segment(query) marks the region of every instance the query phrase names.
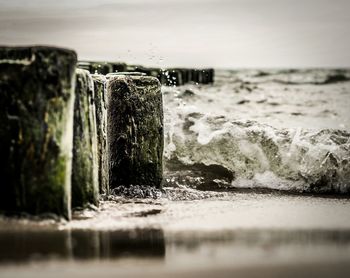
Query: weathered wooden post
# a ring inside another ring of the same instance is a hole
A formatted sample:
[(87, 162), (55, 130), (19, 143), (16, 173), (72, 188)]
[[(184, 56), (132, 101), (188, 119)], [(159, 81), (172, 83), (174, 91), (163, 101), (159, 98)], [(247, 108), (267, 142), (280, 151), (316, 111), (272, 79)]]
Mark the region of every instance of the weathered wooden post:
[(7, 213), (28, 213), (32, 214), (53, 213), (70, 219), (71, 214), (70, 207), (73, 116), (75, 67), (77, 60), (76, 53), (70, 50), (51, 47), (36, 46), (34, 47), (0, 47), (0, 175), (2, 179), (0, 187), (0, 211)]
[(97, 204), (99, 187), (98, 182), (98, 165), (97, 142), (96, 117), (95, 110), (95, 102), (93, 81), (88, 71), (81, 69), (76, 69), (76, 84), (74, 110), (74, 123), (73, 146), (73, 157), (72, 180), (72, 207), (83, 207), (88, 204)]
[(92, 68), (91, 66), (91, 62), (87, 61), (78, 61), (77, 66), (79, 68), (84, 69), (90, 72), (91, 72)]
[(113, 62), (112, 64), (111, 62), (112, 68), (112, 72), (122, 72), (126, 71), (127, 65), (125, 63), (117, 62)]
[(215, 74), (215, 70), (212, 68), (210, 68), (209, 71), (209, 83), (214, 83)]
[(84, 69), (89, 71), (92, 74), (104, 74), (104, 75), (115, 71), (118, 69), (123, 68), (125, 64), (121, 63), (111, 63), (107, 62), (91, 61), (79, 61), (78, 64), (78, 68)]
[(158, 77), (157, 77), (161, 84), (162, 85), (166, 85), (168, 81), (168, 76), (167, 78), (168, 73), (167, 73), (166, 69), (163, 68), (161, 69), (160, 70)]
[(149, 75), (155, 77), (160, 80), (159, 76), (161, 72), (161, 69), (159, 68), (150, 68), (150, 70)]
[(192, 75), (191, 73), (192, 77), (192, 81), (195, 83), (199, 83), (200, 81), (200, 70), (196, 69), (192, 69)]
[(173, 68), (174, 69), (168, 69), (168, 78), (169, 84), (167, 85), (178, 86), (183, 85), (182, 77), (182, 73), (181, 70)]
[(98, 163), (99, 183), (99, 187), (100, 193), (106, 194), (109, 192), (108, 183), (108, 174), (107, 149), (107, 110), (106, 81), (106, 77), (103, 75), (94, 74), (92, 77), (94, 84), (94, 96), (96, 111), (96, 120), (98, 148), (97, 153)]
[(109, 63), (105, 62), (91, 62), (91, 66), (90, 73), (95, 74), (107, 74), (113, 72), (113, 65)]
[(182, 79), (182, 85), (187, 84), (189, 82), (188, 75), (188, 70), (185, 68), (180, 68), (178, 69), (181, 73)]
[(204, 84), (208, 84), (213, 83), (214, 79), (214, 70), (210, 68), (206, 68), (208, 69), (202, 69), (200, 73), (200, 78), (199, 83)]
[(107, 111), (107, 138), (109, 169), (109, 187), (112, 189), (120, 185), (147, 185), (159, 188), (161, 186), (162, 178), (163, 132), (163, 116), (162, 97), (160, 84), (157, 78), (133, 73), (126, 73), (118, 75), (112, 75), (108, 78), (107, 89), (108, 102)]

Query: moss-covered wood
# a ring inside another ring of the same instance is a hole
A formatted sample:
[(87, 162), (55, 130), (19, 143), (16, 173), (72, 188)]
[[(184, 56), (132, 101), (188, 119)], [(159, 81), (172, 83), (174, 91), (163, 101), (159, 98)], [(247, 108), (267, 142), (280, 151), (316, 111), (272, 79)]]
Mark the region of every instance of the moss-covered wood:
[(97, 204), (98, 200), (98, 167), (97, 144), (96, 115), (95, 116), (94, 89), (93, 81), (88, 71), (81, 69), (76, 69), (76, 87), (75, 92), (74, 115), (73, 153), (72, 184), (72, 207), (83, 207), (90, 203)]
[(107, 155), (106, 151), (107, 147), (107, 119), (106, 96), (106, 79), (104, 75), (92, 75), (94, 83), (94, 99), (96, 110), (96, 115), (97, 137), (97, 145), (98, 147), (97, 152), (98, 166), (99, 184), (99, 188), (100, 192), (105, 194), (109, 192), (108, 187), (108, 170)]
[(162, 96), (160, 88), (160, 84), (157, 78), (146, 76), (139, 76), (118, 75), (110, 77), (107, 86), (108, 103), (107, 110), (107, 137), (109, 168), (109, 186), (112, 189), (120, 185), (128, 186), (132, 184), (147, 185), (160, 188), (162, 179), (163, 130), (163, 119)]
[(35, 46), (37, 47), (0, 47), (0, 174), (2, 181), (0, 185), (0, 211), (6, 213), (25, 213), (34, 214), (51, 213), (70, 218), (71, 161), (73, 117), (74, 87), (74, 73), (77, 60), (75, 51), (57, 48)]

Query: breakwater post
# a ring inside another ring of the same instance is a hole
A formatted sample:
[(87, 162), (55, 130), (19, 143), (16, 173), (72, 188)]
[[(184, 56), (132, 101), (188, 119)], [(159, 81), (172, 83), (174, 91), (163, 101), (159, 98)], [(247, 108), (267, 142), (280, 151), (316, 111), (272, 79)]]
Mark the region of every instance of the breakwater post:
[(74, 116), (73, 147), (73, 158), (72, 181), (72, 207), (83, 207), (90, 203), (97, 205), (99, 188), (98, 181), (98, 162), (97, 137), (94, 86), (92, 78), (88, 71), (81, 69), (76, 69), (76, 86), (75, 93)]
[(109, 187), (112, 189), (120, 185), (148, 185), (160, 188), (161, 187), (163, 166), (162, 164), (163, 146), (163, 109), (161, 87), (157, 78), (139, 74), (128, 73), (124, 73), (119, 75), (112, 75), (108, 77), (107, 92), (108, 101), (107, 110), (107, 138), (109, 170)]
[(97, 149), (98, 165), (99, 189), (100, 193), (105, 194), (109, 194), (108, 179), (108, 172), (107, 149), (107, 107), (106, 84), (106, 76), (98, 74), (93, 74), (92, 77), (94, 84), (94, 95), (96, 111), (97, 140), (98, 150)]
[(75, 51), (51, 47), (34, 46), (36, 47), (0, 47), (0, 175), (2, 179), (0, 190), (0, 211), (7, 213), (28, 213), (32, 214), (51, 213), (70, 218), (71, 214), (71, 202), (70, 198), (71, 184), (71, 163), (73, 119), (74, 91), (75, 69), (77, 58)]

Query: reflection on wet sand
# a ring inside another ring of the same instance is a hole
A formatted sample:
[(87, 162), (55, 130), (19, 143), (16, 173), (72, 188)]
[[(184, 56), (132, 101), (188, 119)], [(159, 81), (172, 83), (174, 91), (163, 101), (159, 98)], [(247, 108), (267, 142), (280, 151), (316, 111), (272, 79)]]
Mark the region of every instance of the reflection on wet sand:
[[(307, 250), (309, 246), (317, 250), (331, 248), (341, 251), (350, 250), (350, 230), (260, 230), (250, 229), (211, 233), (195, 232), (165, 233), (160, 229), (145, 229), (110, 231), (82, 230), (32, 230), (0, 231), (0, 264), (24, 263), (32, 261), (73, 260), (113, 260), (129, 258), (133, 259), (138, 258), (164, 260), (167, 252), (167, 260), (175, 263), (179, 261), (179, 257), (185, 258), (190, 255), (199, 262), (207, 260), (205, 253), (211, 252), (228, 255), (232, 258), (236, 256), (239, 249), (245, 255), (247, 260), (251, 260), (250, 255), (283, 248), (291, 253), (298, 252), (302, 249)], [(226, 258), (217, 258), (223, 262)]]
[(53, 259), (66, 260), (77, 259), (75, 260), (94, 259), (112, 259), (130, 257), (146, 257), (163, 259), (165, 255), (165, 247), (163, 231), (155, 229), (142, 229), (144, 230), (121, 231), (103, 231), (81, 230), (47, 230), (43, 231), (33, 230), (0, 231), (0, 263), (25, 262), (33, 260), (38, 261)]

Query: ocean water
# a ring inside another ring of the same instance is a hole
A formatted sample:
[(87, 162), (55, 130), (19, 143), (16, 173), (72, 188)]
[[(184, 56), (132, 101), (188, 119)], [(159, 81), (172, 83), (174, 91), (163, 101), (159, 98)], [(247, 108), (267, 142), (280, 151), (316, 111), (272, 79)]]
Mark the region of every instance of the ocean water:
[(164, 89), (165, 117), (165, 155), (166, 185), (180, 184), (202, 189), (263, 188), (296, 192), (327, 193), (339, 193), (348, 194), (350, 190), (350, 112), (350, 71), (346, 70), (260, 70), (216, 71), (215, 85), (190, 85)]
[(98, 206), (75, 210), (71, 222), (45, 216), (14, 218), (0, 217), (0, 277), (113, 277), (118, 276), (141, 277), (262, 277), (348, 277), (350, 262), (350, 116), (348, 109), (350, 102), (350, 72), (343, 70), (241, 70), (237, 71), (217, 71), (215, 85), (192, 84), (176, 87), (163, 87), (165, 114), (164, 186), (162, 190), (147, 187), (117, 188), (108, 196), (102, 195)]

